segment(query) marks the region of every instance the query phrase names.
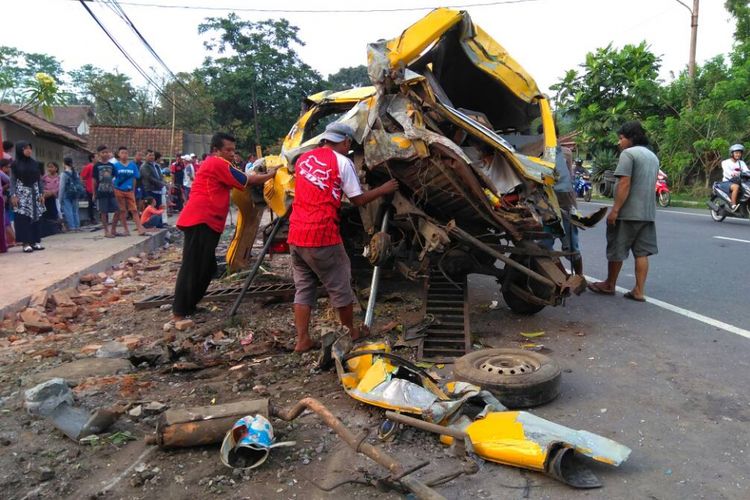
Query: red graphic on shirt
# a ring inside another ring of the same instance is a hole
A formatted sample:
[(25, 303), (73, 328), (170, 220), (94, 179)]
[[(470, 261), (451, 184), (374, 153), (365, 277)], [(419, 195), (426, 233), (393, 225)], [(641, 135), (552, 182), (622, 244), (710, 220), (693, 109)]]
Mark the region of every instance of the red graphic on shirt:
[(341, 243), (339, 228), (339, 211), (341, 203), (341, 181), (336, 154), (329, 148), (317, 148), (302, 155), (295, 164), (295, 193), (289, 225), (288, 243), (293, 245), (304, 247), (318, 247), (334, 245)]

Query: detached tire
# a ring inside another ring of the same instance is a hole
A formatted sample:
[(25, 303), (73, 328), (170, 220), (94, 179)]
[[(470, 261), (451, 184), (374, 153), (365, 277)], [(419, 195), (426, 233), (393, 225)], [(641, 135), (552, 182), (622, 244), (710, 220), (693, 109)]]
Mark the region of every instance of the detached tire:
[(453, 372), (455, 379), (475, 384), (493, 393), (507, 408), (528, 408), (544, 404), (554, 399), (560, 394), (561, 369), (553, 359), (540, 354), (520, 349), (483, 349), (466, 354), (455, 361)]

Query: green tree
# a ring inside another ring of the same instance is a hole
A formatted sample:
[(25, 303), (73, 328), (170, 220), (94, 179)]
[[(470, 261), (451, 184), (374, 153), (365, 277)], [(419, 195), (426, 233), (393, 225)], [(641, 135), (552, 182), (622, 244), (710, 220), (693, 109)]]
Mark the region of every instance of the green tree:
[(172, 118), (172, 98), (176, 102), (175, 113), (175, 122), (177, 128), (196, 133), (210, 133), (215, 131), (214, 108), (212, 97), (200, 74), (177, 73), (178, 82), (170, 81), (163, 86), (164, 92), (171, 99), (167, 99), (164, 95), (159, 95), (155, 118), (155, 122), (160, 126), (171, 126)]
[(88, 64), (70, 72), (70, 76), (74, 100), (73, 102), (92, 105), (95, 110), (96, 122), (100, 124), (117, 125), (131, 125), (140, 124), (139, 119), (143, 117), (144, 99), (144, 92), (140, 92), (133, 85), (128, 76), (118, 72), (111, 73), (92, 65)]
[(297, 35), (298, 29), (286, 20), (244, 21), (233, 13), (224, 18), (209, 18), (199, 26), (199, 33), (208, 35), (209, 39), (203, 43), (210, 53), (199, 72), (212, 98), (218, 124), (232, 132), (238, 139), (240, 147), (250, 149), (257, 142), (264, 146), (273, 144), (286, 134), (299, 115), (301, 99), (322, 87), (321, 75), (299, 59), (295, 47), (304, 45)]
[(580, 133), (577, 138), (579, 147), (595, 155), (604, 150), (614, 150), (617, 141), (616, 130), (625, 120), (642, 119), (660, 113), (658, 72), (660, 67), (660, 58), (651, 53), (644, 41), (638, 45), (626, 45), (620, 51), (610, 45), (587, 54), (580, 71), (569, 69), (560, 81), (551, 87), (555, 94), (554, 99), (558, 112), (573, 120), (575, 127)]
[(360, 66), (342, 68), (335, 73), (329, 75), (325, 83), (325, 87), (329, 90), (335, 91), (339, 91), (371, 85), (365, 64)]
[(7, 102), (18, 104), (23, 109), (41, 110), (48, 119), (52, 117), (52, 106), (63, 103), (65, 98), (59, 87), (59, 82), (63, 73), (61, 64), (55, 57), (38, 53), (26, 53), (13, 47), (0, 46), (0, 102)]

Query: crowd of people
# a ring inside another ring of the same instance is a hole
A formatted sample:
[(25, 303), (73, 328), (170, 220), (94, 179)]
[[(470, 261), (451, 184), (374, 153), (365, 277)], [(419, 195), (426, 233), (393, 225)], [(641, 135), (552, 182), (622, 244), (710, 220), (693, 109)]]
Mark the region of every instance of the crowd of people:
[(194, 154), (175, 154), (175, 160), (170, 163), (159, 152), (149, 149), (135, 151), (132, 157), (126, 145), (113, 150), (105, 145), (97, 146), (95, 154), (89, 154), (88, 163), (79, 169), (70, 157), (63, 158), (62, 162), (50, 161), (44, 165), (35, 159), (33, 144), (23, 141), (16, 142), (2, 141), (3, 155), (0, 161), (0, 219), (4, 222), (0, 237), (0, 253), (7, 252), (9, 247), (20, 246), (24, 254), (43, 250), (42, 238), (58, 232), (81, 232), (80, 204), (84, 202), (88, 223), (93, 224), (100, 220), (106, 238), (130, 235), (128, 221), (132, 220), (138, 234), (144, 235), (165, 225), (163, 215), (166, 209), (169, 213), (180, 212), (189, 198), (196, 174), (207, 155), (199, 160)]

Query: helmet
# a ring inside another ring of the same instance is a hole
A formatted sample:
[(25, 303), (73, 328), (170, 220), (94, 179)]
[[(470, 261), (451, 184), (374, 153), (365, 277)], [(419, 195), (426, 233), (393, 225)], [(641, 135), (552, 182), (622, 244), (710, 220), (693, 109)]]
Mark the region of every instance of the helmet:
[(583, 161), (581, 158), (576, 158), (575, 161), (575, 165), (579, 165), (578, 166), (582, 165)]
[(739, 151), (744, 153), (745, 148), (744, 147), (742, 144), (734, 144), (729, 149), (729, 151), (730, 157), (735, 151)]

